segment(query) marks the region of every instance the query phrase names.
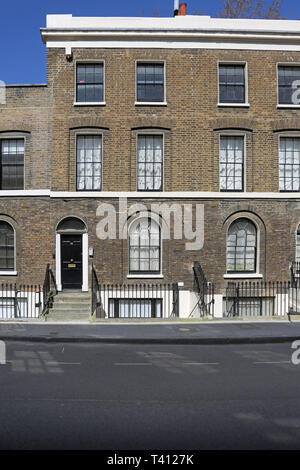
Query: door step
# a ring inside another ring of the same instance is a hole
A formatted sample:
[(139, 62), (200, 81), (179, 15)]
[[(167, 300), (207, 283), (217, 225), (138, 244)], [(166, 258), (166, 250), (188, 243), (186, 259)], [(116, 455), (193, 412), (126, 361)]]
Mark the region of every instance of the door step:
[(90, 319), (91, 305), (91, 296), (90, 292), (74, 292), (69, 291), (58, 293), (54, 298), (53, 307), (50, 309), (46, 319), (48, 321), (87, 321)]

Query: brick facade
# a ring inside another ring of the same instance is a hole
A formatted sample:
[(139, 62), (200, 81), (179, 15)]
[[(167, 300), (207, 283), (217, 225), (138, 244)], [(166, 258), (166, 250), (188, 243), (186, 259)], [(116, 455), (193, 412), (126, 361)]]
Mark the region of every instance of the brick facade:
[[(67, 60), (65, 47), (47, 48), (47, 85), (7, 86), (7, 103), (0, 106), (0, 139), (8, 135), (25, 137), (25, 190), (49, 190), (49, 195), (1, 195), (1, 219), (9, 221), (16, 230), (16, 276), (0, 275), (0, 281), (42, 284), (46, 264), (50, 263), (55, 268), (57, 223), (65, 217), (76, 216), (84, 220), (88, 229), (89, 247), (94, 248), (94, 257), (89, 259), (89, 264), (94, 263), (101, 282), (136, 282), (128, 278), (128, 240), (99, 240), (96, 235), (97, 218), (96, 209), (101, 202), (110, 202), (118, 209), (117, 192), (131, 193), (136, 191), (136, 141), (138, 133), (161, 133), (164, 137), (164, 171), (163, 192), (159, 197), (153, 195), (130, 198), (127, 203), (142, 202), (148, 206), (153, 202), (204, 205), (204, 245), (201, 251), (185, 251), (186, 240), (164, 240), (162, 247), (162, 272), (164, 282), (182, 282), (189, 287), (193, 282), (192, 268), (194, 261), (200, 261), (207, 278), (216, 283), (217, 292), (224, 292), (226, 284), (226, 235), (230, 222), (239, 217), (248, 217), (255, 222), (259, 233), (258, 252), (259, 274), (265, 280), (289, 280), (289, 264), (295, 259), (295, 235), (300, 219), (300, 196), (279, 193), (278, 168), (278, 135), (300, 135), (300, 109), (277, 109), (277, 63), (300, 63), (300, 51), (185, 48), (96, 48), (72, 47), (72, 60)], [(103, 139), (103, 194), (74, 197), (76, 189), (76, 134), (90, 132), (101, 134)], [(219, 191), (219, 136), (225, 133), (245, 135), (246, 163), (245, 190), (252, 195), (231, 197)], [(166, 106), (136, 106), (136, 64), (137, 60), (164, 61), (166, 76)], [(247, 62), (249, 107), (218, 106), (218, 62)], [(105, 65), (105, 104), (100, 106), (75, 106), (75, 79), (76, 63), (81, 61), (103, 61)], [(177, 196), (168, 197), (168, 192), (177, 192)]]

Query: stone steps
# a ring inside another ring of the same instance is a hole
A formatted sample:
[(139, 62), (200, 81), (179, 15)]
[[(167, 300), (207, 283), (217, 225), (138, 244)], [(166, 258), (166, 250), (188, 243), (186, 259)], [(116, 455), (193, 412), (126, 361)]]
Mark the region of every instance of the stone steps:
[(88, 321), (90, 318), (91, 303), (91, 299), (90, 292), (79, 292), (61, 292), (54, 297), (54, 302), (53, 306), (49, 311), (46, 320), (50, 322), (61, 321)]

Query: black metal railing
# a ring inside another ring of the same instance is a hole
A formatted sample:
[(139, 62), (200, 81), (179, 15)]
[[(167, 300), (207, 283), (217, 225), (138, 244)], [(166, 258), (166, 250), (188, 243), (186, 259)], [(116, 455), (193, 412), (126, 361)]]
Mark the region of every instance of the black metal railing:
[(101, 301), (101, 308), (103, 317), (110, 318), (166, 318), (179, 316), (179, 289), (178, 284), (164, 284), (160, 283), (156, 284), (145, 284), (138, 283), (134, 284), (99, 284), (99, 293)]
[(292, 293), (291, 288), (291, 282), (287, 281), (276, 281), (270, 282), (257, 281), (253, 282), (229, 282), (227, 286), (224, 305), (224, 315), (227, 317), (242, 316), (275, 316), (288, 315), (290, 310)]
[(291, 275), (291, 280), (292, 284), (296, 282), (300, 277), (300, 263), (299, 261), (296, 261), (292, 262), (290, 267)]
[(196, 261), (193, 267), (194, 279), (194, 283), (193, 290), (196, 295), (197, 300), (195, 305), (192, 310), (189, 316), (191, 317), (196, 311), (198, 309), (200, 316), (205, 316), (209, 315), (214, 316), (214, 284), (207, 281), (206, 277), (200, 263)]
[(99, 284), (97, 274), (94, 265), (92, 265), (91, 280), (91, 315), (97, 316), (96, 317), (96, 318), (100, 318), (105, 316), (104, 309), (103, 311), (100, 292), (100, 286)]
[(3, 283), (0, 286), (0, 320), (22, 319), (39, 318), (42, 308), (42, 290), (40, 285), (22, 285)]
[(47, 264), (44, 281), (43, 286), (43, 306), (41, 314), (43, 316), (48, 314), (49, 313), (49, 309), (52, 308), (53, 304), (54, 297), (57, 293), (57, 287), (55, 277), (51, 268), (50, 269), (50, 264)]

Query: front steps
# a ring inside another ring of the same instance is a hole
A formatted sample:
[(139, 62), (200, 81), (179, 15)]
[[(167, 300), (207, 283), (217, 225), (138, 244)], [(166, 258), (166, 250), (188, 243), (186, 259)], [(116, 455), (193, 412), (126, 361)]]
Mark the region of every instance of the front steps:
[(45, 319), (49, 322), (64, 321), (90, 321), (91, 301), (91, 296), (90, 292), (84, 292), (76, 291), (72, 292), (65, 291), (57, 294), (54, 298), (53, 308), (50, 309), (48, 314)]

